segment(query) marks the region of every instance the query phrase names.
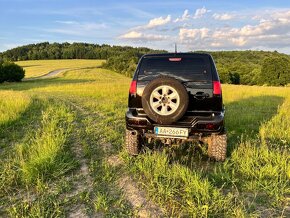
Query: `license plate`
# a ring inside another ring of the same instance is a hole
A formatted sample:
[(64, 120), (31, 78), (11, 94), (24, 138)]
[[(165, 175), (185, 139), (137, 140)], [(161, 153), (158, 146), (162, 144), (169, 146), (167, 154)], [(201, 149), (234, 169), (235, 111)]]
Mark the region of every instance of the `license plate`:
[(155, 134), (158, 136), (165, 136), (182, 137), (188, 137), (188, 129), (186, 128), (180, 128), (164, 127), (155, 127)]

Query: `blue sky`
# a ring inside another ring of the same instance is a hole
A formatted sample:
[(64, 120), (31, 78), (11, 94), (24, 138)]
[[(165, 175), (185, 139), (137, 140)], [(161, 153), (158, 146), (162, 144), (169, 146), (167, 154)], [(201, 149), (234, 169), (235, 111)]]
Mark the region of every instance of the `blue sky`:
[(84, 0), (80, 1), (70, 0), (0, 0), (0, 52), (21, 45), (46, 41), (53, 42), (86, 42), (91, 43), (139, 46), (169, 50), (173, 50), (174, 43), (178, 43), (178, 48), (183, 51), (196, 50), (243, 50), (248, 49), (261, 50), (276, 50), (290, 54), (290, 1), (283, 0), (268, 1), (251, 1), (247, 0), (241, 1), (212, 0), (194, 1), (172, 0), (162, 1), (150, 0), (142, 1), (132, 0), (114, 1), (110, 0), (96, 1)]

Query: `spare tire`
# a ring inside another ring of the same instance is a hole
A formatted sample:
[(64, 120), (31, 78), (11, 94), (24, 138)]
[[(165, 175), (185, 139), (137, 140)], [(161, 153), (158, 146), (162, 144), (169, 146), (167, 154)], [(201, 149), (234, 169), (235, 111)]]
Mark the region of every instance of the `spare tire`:
[(145, 88), (142, 97), (142, 106), (144, 110), (148, 117), (157, 123), (162, 124), (171, 124), (179, 120), (185, 113), (188, 107), (188, 103), (189, 99), (187, 91), (182, 83), (175, 79), (170, 77), (164, 76), (160, 76), (149, 83)]

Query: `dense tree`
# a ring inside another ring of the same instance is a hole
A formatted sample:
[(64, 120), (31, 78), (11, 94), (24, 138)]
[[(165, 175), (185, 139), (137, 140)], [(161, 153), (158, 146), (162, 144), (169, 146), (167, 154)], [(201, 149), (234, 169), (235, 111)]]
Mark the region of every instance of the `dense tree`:
[(290, 60), (284, 57), (267, 57), (269, 58), (265, 58), (264, 63), (263, 61), (260, 77), (261, 75), (261, 81), (264, 81), (265, 84), (270, 85), (285, 85), (289, 83), (290, 83)]
[[(31, 44), (8, 50), (0, 54), (0, 59), (2, 58), (9, 61), (28, 60), (49, 59), (106, 59), (107, 61), (104, 67), (108, 68), (131, 77), (136, 67), (137, 62), (142, 55), (148, 53), (152, 53), (167, 52), (145, 48), (135, 48), (127, 46), (112, 46), (105, 44), (101, 45), (84, 43), (54, 43), (42, 42), (44, 43)], [(220, 78), (223, 83), (256, 85), (257, 84), (286, 85), (289, 81), (289, 70), (288, 73), (285, 67), (284, 71), (280, 71), (284, 67), (288, 66), (286, 62), (290, 60), (288, 55), (276, 52), (258, 51), (219, 51), (217, 52), (209, 52), (215, 59)], [(272, 58), (282, 63), (277, 69), (281, 69), (272, 73), (268, 78), (272, 78), (273, 74), (280, 79), (275, 79), (273, 83), (271, 79), (265, 81), (264, 77), (268, 73), (265, 71), (275, 69), (275, 61), (270, 61)], [(280, 72), (279, 76), (276, 72)]]
[(21, 81), (24, 77), (25, 76), (25, 72), (23, 68), (14, 63), (7, 62), (4, 62), (0, 63), (0, 83), (5, 82), (3, 81), (13, 82), (17, 82)]
[(3, 68), (3, 63), (0, 59), (0, 83), (2, 83), (6, 80), (5, 79)]
[(258, 84), (261, 85), (265, 84), (278, 85), (285, 85), (290, 82), (286, 77), (290, 75), (290, 73), (282, 74), (285, 81), (289, 81), (282, 83), (266, 83), (261, 72), (261, 68), (264, 63), (265, 58), (275, 58), (287, 60), (289, 61), (290, 59), (289, 55), (283, 54), (277, 52), (261, 51), (221, 51), (217, 52), (209, 52), (214, 58), (217, 64), (218, 71), (221, 78), (222, 82), (227, 83), (231, 83), (235, 84), (238, 80), (238, 75), (240, 84), (254, 85)]

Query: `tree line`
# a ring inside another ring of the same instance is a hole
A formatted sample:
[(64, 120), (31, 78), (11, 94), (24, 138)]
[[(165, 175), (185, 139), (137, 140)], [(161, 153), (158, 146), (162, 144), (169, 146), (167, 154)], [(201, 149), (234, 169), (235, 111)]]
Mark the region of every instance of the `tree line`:
[[(162, 50), (155, 50), (143, 47), (137, 48), (126, 46), (112, 46), (104, 44), (103, 45), (84, 43), (56, 43), (42, 42), (44, 43), (32, 44), (23, 46), (8, 50), (0, 54), (0, 59), (11, 61), (52, 59), (105, 59), (107, 60), (103, 67), (111, 69), (127, 76), (132, 76), (134, 72), (139, 59), (143, 54), (152, 53), (156, 53), (167, 52)], [(290, 83), (290, 56), (276, 52), (262, 51), (254, 51), (249, 50), (245, 51), (224, 51), (208, 52), (214, 57), (222, 83), (253, 85), (274, 85), (278, 86), (282, 85), (286, 85)]]
[(106, 44), (98, 45), (100, 44), (80, 43), (56, 43), (42, 42), (44, 43), (31, 44), (22, 46), (8, 50), (0, 54), (0, 58), (4, 60), (14, 61), (33, 60), (58, 59), (108, 59), (109, 57), (122, 55), (123, 54), (128, 54), (136, 56), (136, 55), (148, 53), (156, 51), (148, 48), (143, 47), (135, 48), (128, 46), (111, 46)]
[(286, 85), (290, 83), (290, 56), (285, 54), (278, 53), (277, 51), (272, 52), (268, 51), (253, 51), (250, 50), (246, 51), (227, 51), (209, 52), (215, 60), (218, 71), (220, 78), (223, 83), (237, 84), (254, 85), (268, 85), (281, 86)]

